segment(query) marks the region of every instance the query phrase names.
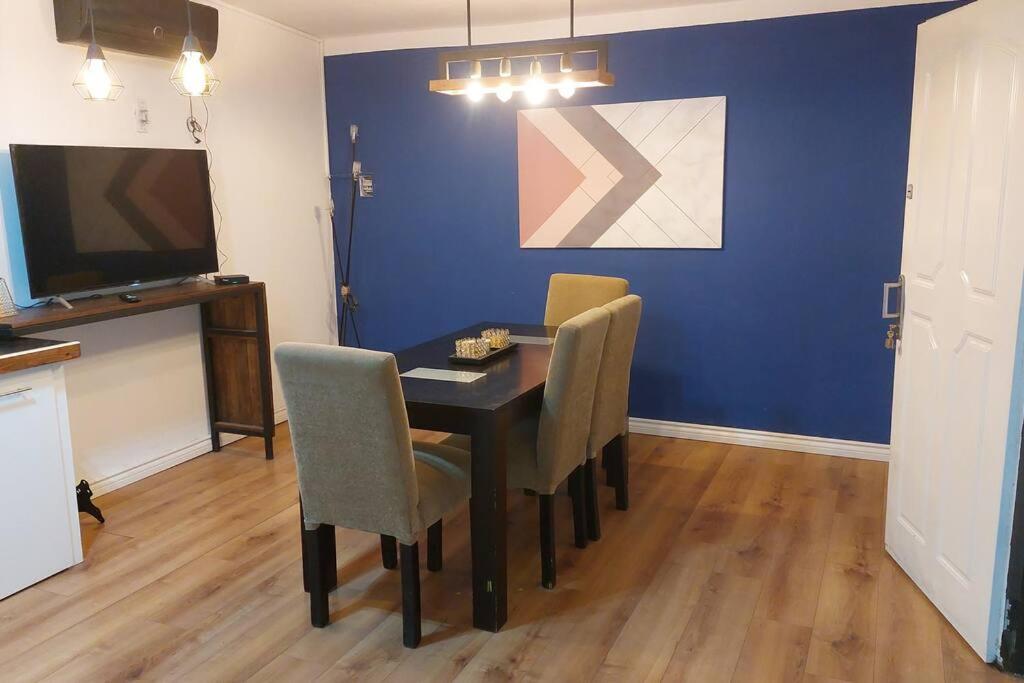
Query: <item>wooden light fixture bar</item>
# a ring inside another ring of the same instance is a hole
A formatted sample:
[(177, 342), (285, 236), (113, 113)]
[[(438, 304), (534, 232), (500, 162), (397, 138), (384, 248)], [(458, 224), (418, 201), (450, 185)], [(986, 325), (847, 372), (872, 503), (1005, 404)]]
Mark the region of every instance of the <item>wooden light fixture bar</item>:
[(574, 42), (512, 45), (477, 48), (441, 53), (438, 59), (438, 78), (429, 81), (429, 91), (450, 95), (465, 95), (471, 83), (476, 84), (486, 93), (496, 92), (499, 86), (507, 84), (515, 91), (523, 91), (534, 76), (529, 74), (485, 76), (477, 79), (469, 78), (451, 78), (451, 64), (496, 61), (503, 59), (539, 58), (565, 55), (596, 54), (596, 68), (564, 73), (558, 70), (539, 75), (548, 89), (556, 90), (567, 77), (571, 77), (576, 88), (607, 87), (615, 84), (615, 76), (608, 71), (608, 41), (572, 41)]

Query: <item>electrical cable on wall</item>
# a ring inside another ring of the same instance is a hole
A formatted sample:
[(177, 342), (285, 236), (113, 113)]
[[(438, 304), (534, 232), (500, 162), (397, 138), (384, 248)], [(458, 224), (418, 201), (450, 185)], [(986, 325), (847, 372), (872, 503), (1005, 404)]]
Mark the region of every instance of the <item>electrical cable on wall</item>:
[(221, 272), (230, 256), (222, 250), (220, 239), (224, 221), (224, 217), (216, 198), (217, 186), (213, 173), (214, 156), (209, 144), (208, 135), (211, 118), (211, 113), (205, 98), (201, 98), (205, 114), (205, 121), (201, 124), (195, 116), (193, 105), (194, 97), (187, 97), (189, 112), (186, 121), (186, 127), (196, 145), (202, 144), (207, 154), (208, 168), (211, 187), (211, 198), (216, 217), (215, 236), (219, 258), (218, 268)]

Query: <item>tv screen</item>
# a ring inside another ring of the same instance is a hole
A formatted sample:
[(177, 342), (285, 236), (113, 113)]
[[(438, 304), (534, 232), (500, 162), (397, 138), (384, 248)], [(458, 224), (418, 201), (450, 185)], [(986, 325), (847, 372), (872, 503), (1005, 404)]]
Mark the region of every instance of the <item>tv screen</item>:
[(125, 284), (215, 272), (219, 268), (206, 152), (197, 150), (59, 146), (11, 144), (11, 154), (31, 296), (44, 297)]

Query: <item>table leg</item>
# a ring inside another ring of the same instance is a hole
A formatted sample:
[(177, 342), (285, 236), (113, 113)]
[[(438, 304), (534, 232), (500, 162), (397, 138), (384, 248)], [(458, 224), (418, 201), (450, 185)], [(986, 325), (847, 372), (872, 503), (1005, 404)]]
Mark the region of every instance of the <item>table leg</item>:
[(476, 628), (492, 632), (500, 630), (507, 618), (507, 539), (506, 535), (507, 421), (500, 414), (483, 413), (474, 420), (471, 437), (472, 463), (471, 534), (473, 582), (473, 621)]

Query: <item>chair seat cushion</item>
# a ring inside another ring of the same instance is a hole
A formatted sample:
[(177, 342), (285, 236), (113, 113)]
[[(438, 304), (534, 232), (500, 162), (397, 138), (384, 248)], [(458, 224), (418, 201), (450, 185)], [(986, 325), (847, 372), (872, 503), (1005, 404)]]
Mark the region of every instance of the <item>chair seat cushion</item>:
[[(508, 448), (508, 477), (507, 486), (511, 489), (531, 489), (543, 494), (554, 493), (554, 490), (544, 490), (539, 478), (536, 446), (538, 437), (539, 419), (534, 417), (517, 422), (509, 431)], [(469, 436), (454, 434), (443, 440), (443, 444), (464, 450), (469, 450), (471, 443)]]
[(423, 527), (429, 527), (469, 498), (471, 487), (470, 455), (468, 451), (450, 445), (413, 441), (415, 469), (419, 490), (419, 515)]

